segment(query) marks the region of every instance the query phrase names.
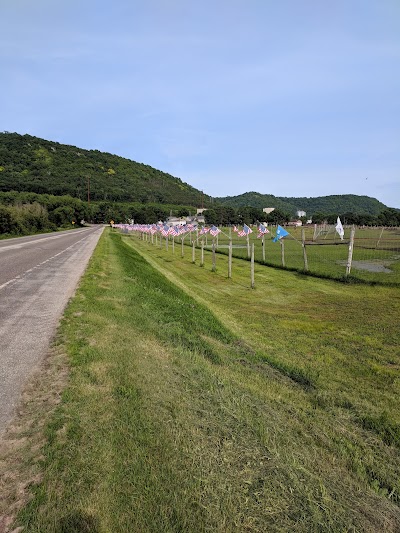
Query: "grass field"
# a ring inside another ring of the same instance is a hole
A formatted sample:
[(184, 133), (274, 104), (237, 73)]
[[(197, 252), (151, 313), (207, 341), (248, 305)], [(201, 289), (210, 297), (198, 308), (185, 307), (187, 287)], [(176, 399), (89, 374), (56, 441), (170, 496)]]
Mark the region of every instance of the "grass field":
[(58, 348), (67, 351), (71, 374), (60, 403), (46, 426), (46, 444), (40, 452), (41, 481), (32, 488), (32, 499), (19, 514), (15, 526), (23, 525), (28, 532), (207, 532), (331, 531), (394, 532), (400, 530), (400, 482), (399, 337), (400, 293), (397, 288), (362, 285), (347, 285), (256, 265), (256, 289), (249, 289), (249, 262), (235, 259), (233, 280), (226, 279), (227, 257), (218, 255), (216, 272), (211, 272), (211, 255), (207, 252), (203, 269), (188, 251), (184, 256), (109, 230), (103, 234), (79, 290), (67, 309), (58, 338)]

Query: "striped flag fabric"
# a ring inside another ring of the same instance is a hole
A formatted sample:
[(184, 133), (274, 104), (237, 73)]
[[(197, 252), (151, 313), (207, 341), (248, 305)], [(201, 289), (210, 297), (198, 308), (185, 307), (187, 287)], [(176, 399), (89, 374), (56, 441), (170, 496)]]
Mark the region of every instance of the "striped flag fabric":
[(163, 236), (166, 237), (171, 234), (171, 228), (166, 224), (164, 225), (163, 225), (160, 231)]
[(209, 233), (214, 237), (215, 237), (222, 231), (214, 225), (210, 228)]
[(240, 236), (241, 237), (249, 235), (252, 231), (250, 227), (245, 224), (243, 225), (243, 229), (237, 233), (239, 237)]
[(182, 233), (181, 230), (182, 229), (178, 226), (175, 226), (171, 228), (171, 232), (170, 233), (173, 237), (178, 236)]
[(270, 233), (268, 229), (262, 224), (260, 224), (258, 228), (258, 233), (257, 238), (261, 238), (262, 237), (266, 234), (268, 234)]
[(209, 232), (210, 228), (209, 228), (205, 226), (204, 226), (200, 229), (199, 234), (199, 235), (203, 235)]

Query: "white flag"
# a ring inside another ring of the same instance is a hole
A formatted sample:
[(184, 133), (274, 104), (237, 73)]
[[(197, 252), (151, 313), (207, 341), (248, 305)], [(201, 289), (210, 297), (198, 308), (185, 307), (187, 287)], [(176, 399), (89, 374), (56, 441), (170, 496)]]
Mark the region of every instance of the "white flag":
[(341, 239), (343, 241), (344, 231), (340, 218), (338, 216), (337, 220), (337, 224), (335, 228)]

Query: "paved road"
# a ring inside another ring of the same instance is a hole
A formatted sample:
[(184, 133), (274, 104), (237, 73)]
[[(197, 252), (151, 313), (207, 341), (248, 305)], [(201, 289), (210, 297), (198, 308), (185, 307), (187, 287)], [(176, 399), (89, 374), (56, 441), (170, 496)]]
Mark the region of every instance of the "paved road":
[(12, 418), (24, 386), (38, 366), (46, 353), (66, 304), (73, 293), (104, 228), (96, 227), (77, 229), (73, 231), (53, 233), (0, 241), (0, 436), (4, 431), (7, 425)]

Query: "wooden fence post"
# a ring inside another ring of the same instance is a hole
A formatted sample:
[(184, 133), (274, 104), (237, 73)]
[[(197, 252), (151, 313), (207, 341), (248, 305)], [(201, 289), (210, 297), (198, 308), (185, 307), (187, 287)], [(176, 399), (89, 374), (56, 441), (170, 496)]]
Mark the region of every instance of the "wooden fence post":
[(383, 226), (380, 234), (376, 245), (376, 249), (378, 249), (379, 244), (384, 231), (385, 227)]
[(284, 268), (285, 266), (285, 258), (284, 247), (284, 243), (283, 239), (280, 239), (279, 242), (280, 242), (281, 250), (281, 263)]
[(172, 252), (174, 255), (175, 251), (175, 236), (173, 236), (172, 241)]
[(215, 241), (213, 238), (212, 247), (212, 271), (215, 272), (216, 270), (216, 262)]
[(265, 237), (266, 236), (262, 235), (262, 254), (263, 262), (265, 262)]
[(303, 227), (301, 231), (302, 239), (303, 256), (304, 262), (304, 270), (307, 271), (308, 271), (308, 263), (306, 250), (305, 239), (305, 231)]
[(350, 274), (351, 270), (352, 263), (353, 249), (354, 243), (355, 229), (354, 224), (351, 230), (349, 246), (347, 263), (346, 266), (346, 277)]
[(228, 278), (232, 278), (232, 240), (230, 237), (229, 244), (228, 263)]
[(204, 265), (204, 240), (202, 240), (201, 243), (201, 257), (200, 266), (203, 267)]
[(254, 243), (252, 243), (251, 248), (251, 287), (253, 290), (255, 285), (254, 280)]

